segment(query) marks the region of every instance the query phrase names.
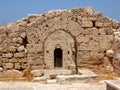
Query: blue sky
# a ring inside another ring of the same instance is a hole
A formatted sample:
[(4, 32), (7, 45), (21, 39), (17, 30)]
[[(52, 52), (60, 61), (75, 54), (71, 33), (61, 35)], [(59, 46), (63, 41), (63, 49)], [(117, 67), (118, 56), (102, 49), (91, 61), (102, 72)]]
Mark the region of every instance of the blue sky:
[(0, 25), (6, 24), (8, 23), (15, 22), (17, 20), (27, 17), (27, 15), (31, 13), (34, 14), (38, 14), (49, 11), (49, 10), (62, 9), (68, 9), (77, 8), (77, 7), (79, 8), (87, 6), (91, 6), (96, 11), (102, 12), (104, 16), (108, 16), (109, 17), (117, 20), (120, 21), (120, 0), (1, 0), (0, 3)]

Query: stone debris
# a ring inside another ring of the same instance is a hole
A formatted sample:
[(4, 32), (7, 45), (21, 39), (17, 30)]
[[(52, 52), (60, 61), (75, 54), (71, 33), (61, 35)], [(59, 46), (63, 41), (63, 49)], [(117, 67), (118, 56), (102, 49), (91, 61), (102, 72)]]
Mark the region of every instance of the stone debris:
[[(31, 74), (33, 74), (33, 78), (32, 80), (33, 82), (37, 82), (40, 81), (38, 82), (44, 81), (45, 82), (46, 80), (46, 83), (51, 84), (59, 83), (60, 84), (71, 84), (75, 82), (76, 83), (86, 82), (99, 81), (99, 79), (97, 75), (93, 72), (89, 70), (85, 69), (87, 70), (80, 70), (78, 71), (82, 74), (78, 75), (67, 74), (63, 73), (64, 72), (65, 72), (65, 70), (61, 70), (60, 72), (60, 70), (51, 70), (47, 71), (35, 70), (31, 71)], [(40, 75), (43, 73), (44, 73), (44, 75)], [(63, 71), (62, 73), (61, 71), (62, 71)], [(47, 72), (47, 76), (46, 74)]]
[(44, 76), (44, 72), (40, 70), (34, 70), (29, 73), (33, 74), (34, 77), (39, 77)]
[(98, 75), (97, 75), (93, 72), (90, 70), (86, 69), (83, 69), (79, 70), (79, 75), (59, 75), (56, 77), (57, 83), (64, 84), (68, 84), (77, 83), (88, 82), (92, 82), (95, 81), (93, 82), (99, 81), (99, 79)]
[(58, 76), (57, 77), (57, 83), (62, 84), (66, 84), (79, 83), (86, 82), (95, 81), (96, 80), (97, 82), (98, 78), (97, 80), (98, 76), (96, 75), (70, 75), (66, 76), (64, 75), (60, 75)]
[(56, 84), (57, 83), (56, 79), (52, 79), (52, 80), (47, 79), (46, 83), (49, 84)]
[(32, 80), (32, 82), (35, 82), (46, 83), (46, 79), (47, 80), (44, 76), (40, 77), (34, 77)]
[(54, 78), (52, 79), (56, 78), (57, 75), (71, 75), (72, 73), (72, 71), (70, 70), (43, 70), (45, 78), (46, 77), (51, 79)]

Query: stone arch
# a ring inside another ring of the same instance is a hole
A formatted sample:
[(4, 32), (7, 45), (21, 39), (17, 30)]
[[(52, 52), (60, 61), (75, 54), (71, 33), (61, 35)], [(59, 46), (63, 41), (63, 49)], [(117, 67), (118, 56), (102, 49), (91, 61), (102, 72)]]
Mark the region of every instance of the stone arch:
[[(60, 30), (64, 30), (67, 34), (68, 32), (72, 37), (76, 37), (80, 35), (83, 31), (84, 28), (77, 22), (73, 20), (69, 17), (67, 18), (63, 18), (60, 16), (56, 17), (55, 17), (51, 19), (47, 19), (47, 21), (45, 21), (40, 24), (39, 24), (37, 20), (35, 24), (39, 25), (40, 27), (38, 30), (39, 36), (41, 41), (44, 42), (50, 34), (56, 31), (62, 29)], [(32, 27), (35, 25), (33, 24), (34, 25), (30, 27)], [(62, 18), (62, 20), (60, 19)], [(36, 27), (35, 28), (36, 30)]]
[(44, 43), (44, 62), (47, 68), (53, 69), (55, 68), (54, 65), (54, 50), (57, 49), (61, 49), (62, 51), (62, 67), (60, 68), (69, 68), (69, 66), (74, 65), (75, 67), (75, 53), (74, 55), (75, 49), (75, 39), (68, 33), (63, 30), (56, 30), (56, 31), (49, 35), (46, 39)]

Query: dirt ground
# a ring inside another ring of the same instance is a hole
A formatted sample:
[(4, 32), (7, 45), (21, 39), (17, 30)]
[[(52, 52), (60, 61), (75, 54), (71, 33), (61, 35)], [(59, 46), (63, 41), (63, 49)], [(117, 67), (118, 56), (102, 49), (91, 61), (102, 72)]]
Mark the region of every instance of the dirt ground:
[(104, 82), (98, 83), (75, 83), (71, 85), (66, 85), (52, 84), (41, 84), (37, 82), (34, 83), (30, 82), (0, 82), (0, 90), (106, 90), (106, 87)]
[(92, 82), (94, 81), (83, 83), (84, 82), (79, 83), (69, 84), (65, 83), (67, 84), (42, 84), (39, 82), (29, 82), (28, 80), (24, 80), (24, 79), (20, 81), (14, 80), (15, 79), (6, 81), (4, 80), (0, 81), (0, 90), (106, 90), (106, 85), (105, 80), (109, 80), (113, 79), (111, 80), (118, 78), (119, 76), (114, 73), (111, 73), (107, 74), (109, 73), (104, 74), (104, 73), (97, 72), (96, 74), (98, 75), (100, 81)]

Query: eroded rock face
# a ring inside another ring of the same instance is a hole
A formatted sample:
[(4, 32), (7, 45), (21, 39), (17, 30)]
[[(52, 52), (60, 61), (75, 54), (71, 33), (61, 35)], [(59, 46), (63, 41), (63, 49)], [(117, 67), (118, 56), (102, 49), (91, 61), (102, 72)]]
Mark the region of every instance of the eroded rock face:
[(113, 59), (113, 64), (116, 68), (120, 70), (120, 53), (116, 53)]
[[(102, 16), (102, 13), (98, 12), (96, 12), (92, 9), (88, 7), (86, 8), (78, 8), (70, 10), (62, 10), (50, 11), (46, 13), (38, 15), (30, 15), (26, 18), (5, 26), (0, 27), (0, 58), (1, 66), (5, 69), (25, 69), (27, 65), (31, 65), (35, 68), (40, 69), (51, 69), (58, 68), (69, 69), (70, 65), (79, 67), (90, 68), (94, 69), (95, 67), (97, 70), (97, 66), (101, 66), (102, 65), (106, 66), (106, 64), (112, 66), (109, 62), (109, 54), (107, 57), (106, 52), (111, 55), (109, 50), (113, 50), (114, 33), (119, 27), (119, 23), (106, 17)], [(110, 56), (111, 58), (114, 56)], [(75, 65), (75, 61), (77, 62)]]
[(116, 68), (119, 70), (120, 70), (120, 28), (119, 28), (115, 30), (114, 31), (115, 36), (114, 39), (114, 50), (115, 54), (113, 60), (113, 64), (115, 67)]

